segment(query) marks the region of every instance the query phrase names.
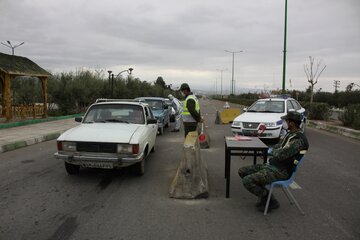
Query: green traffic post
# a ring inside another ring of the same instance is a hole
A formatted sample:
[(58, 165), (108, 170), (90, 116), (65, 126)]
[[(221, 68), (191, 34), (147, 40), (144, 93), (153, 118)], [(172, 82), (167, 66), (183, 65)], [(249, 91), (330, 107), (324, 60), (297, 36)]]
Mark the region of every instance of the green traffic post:
[(284, 34), (284, 42), (283, 59), (283, 72), (282, 89), (282, 94), (286, 94), (285, 84), (286, 74), (286, 46), (287, 28), (287, 0), (285, 0), (285, 17)]

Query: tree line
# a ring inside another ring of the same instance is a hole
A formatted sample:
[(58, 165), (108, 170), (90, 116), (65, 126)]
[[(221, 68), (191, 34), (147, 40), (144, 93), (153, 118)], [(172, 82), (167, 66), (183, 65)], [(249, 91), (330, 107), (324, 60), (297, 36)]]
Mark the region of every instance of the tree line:
[[(53, 74), (49, 77), (47, 86), (49, 109), (49, 115), (66, 115), (84, 112), (88, 106), (95, 102), (99, 98), (130, 99), (142, 96), (167, 97), (170, 93), (177, 97), (177, 92), (171, 89), (171, 86), (167, 85), (161, 75), (155, 80), (151, 82), (143, 81), (138, 78), (134, 78), (130, 75), (124, 78), (120, 76), (114, 79), (104, 78), (99, 74), (88, 71), (78, 71), (76, 72), (67, 72)], [(38, 78), (28, 77), (17, 77), (12, 82), (11, 88), (12, 90), (12, 105), (30, 105), (36, 103), (43, 103), (43, 98), (41, 88), (41, 83)]]

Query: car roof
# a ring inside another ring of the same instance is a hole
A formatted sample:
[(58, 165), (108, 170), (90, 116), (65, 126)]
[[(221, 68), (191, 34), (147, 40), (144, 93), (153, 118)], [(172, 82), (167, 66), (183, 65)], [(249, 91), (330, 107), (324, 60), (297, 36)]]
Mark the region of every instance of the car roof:
[(148, 104), (147, 103), (135, 101), (134, 99), (97, 99), (95, 103), (92, 105), (103, 105), (116, 104), (120, 104), (135, 105), (148, 106)]
[(135, 100), (143, 100), (141, 99), (147, 100), (145, 99), (154, 100), (166, 100), (164, 98), (160, 97), (137, 97), (139, 98), (135, 98)]
[(291, 100), (295, 100), (292, 98), (288, 98), (290, 97), (285, 98), (279, 97), (272, 97), (268, 98), (264, 98), (256, 100), (258, 101), (274, 101), (272, 100), (280, 101)]

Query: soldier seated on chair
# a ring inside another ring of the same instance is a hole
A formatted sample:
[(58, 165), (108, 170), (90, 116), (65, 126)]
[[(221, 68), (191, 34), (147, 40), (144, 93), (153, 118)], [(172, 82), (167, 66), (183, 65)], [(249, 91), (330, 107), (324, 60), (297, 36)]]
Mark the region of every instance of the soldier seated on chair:
[[(256, 205), (259, 211), (264, 211), (268, 195), (268, 191), (265, 186), (275, 181), (288, 179), (294, 170), (294, 160), (300, 159), (301, 157), (300, 151), (309, 149), (309, 145), (306, 137), (300, 130), (301, 119), (302, 119), (300, 114), (296, 112), (289, 112), (286, 116), (282, 117), (283, 121), (283, 128), (288, 130), (288, 132), (280, 142), (272, 148), (269, 148), (268, 154), (272, 157), (268, 163), (242, 167), (238, 171), (239, 176), (243, 179), (243, 184), (246, 189), (258, 197), (258, 201)], [(269, 210), (279, 208), (279, 203), (272, 195), (269, 206)]]

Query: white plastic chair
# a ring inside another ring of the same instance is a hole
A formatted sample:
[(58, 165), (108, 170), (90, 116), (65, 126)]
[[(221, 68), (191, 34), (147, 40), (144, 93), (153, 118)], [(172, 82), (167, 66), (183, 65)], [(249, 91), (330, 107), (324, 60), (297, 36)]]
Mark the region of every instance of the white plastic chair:
[(291, 204), (295, 203), (296, 206), (303, 216), (304, 215), (305, 215), (304, 211), (303, 211), (298, 203), (288, 188), (290, 184), (292, 184), (294, 181), (296, 173), (300, 164), (304, 158), (304, 154), (306, 153), (306, 150), (304, 150), (299, 153), (303, 155), (299, 160), (294, 160), (295, 167), (294, 171), (290, 177), (289, 179), (285, 180), (275, 181), (265, 187), (269, 189), (269, 192), (264, 212), (264, 216), (265, 215), (267, 214), (270, 201), (272, 192), (275, 187), (281, 187)]

